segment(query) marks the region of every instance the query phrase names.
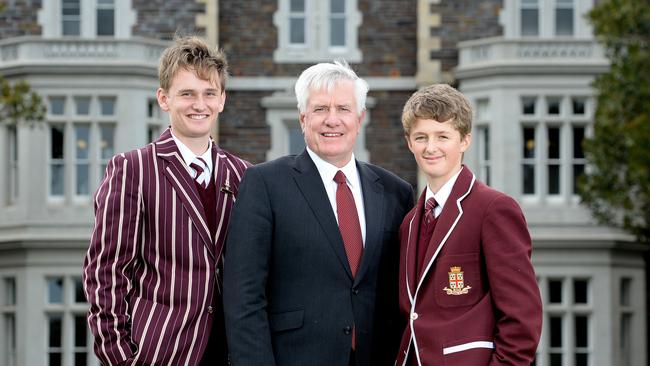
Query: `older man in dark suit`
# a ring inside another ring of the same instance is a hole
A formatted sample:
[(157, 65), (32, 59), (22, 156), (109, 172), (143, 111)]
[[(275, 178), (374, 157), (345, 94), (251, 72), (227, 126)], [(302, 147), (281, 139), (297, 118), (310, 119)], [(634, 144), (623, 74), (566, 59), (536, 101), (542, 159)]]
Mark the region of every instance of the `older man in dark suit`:
[(178, 38), (163, 54), (160, 65), (160, 87), (157, 94), (159, 104), (170, 116), (171, 126), (154, 142), (142, 148), (117, 155), (108, 164), (105, 176), (95, 195), (95, 224), (89, 249), (85, 260), (83, 277), (90, 308), (88, 320), (95, 339), (95, 353), (104, 365), (172, 365), (227, 364), (227, 356), (220, 286), (221, 255), (231, 209), (237, 193), (238, 184), (248, 163), (221, 149), (210, 138), (210, 130), (224, 106), (227, 65), (224, 54), (195, 37)]
[(364, 365), (392, 365), (399, 341), (397, 300), (398, 230), (400, 222), (413, 203), (412, 188), (408, 183), (382, 168), (355, 160), (353, 148), (365, 116), (365, 102), (368, 86), (344, 63), (322, 63), (310, 67), (301, 74), (295, 86), (301, 125), (307, 147), (301, 155), (282, 158), (250, 168), (246, 172), (233, 213), (226, 246), (224, 297), (227, 332), (232, 365), (239, 366), (282, 365), (311, 366)]

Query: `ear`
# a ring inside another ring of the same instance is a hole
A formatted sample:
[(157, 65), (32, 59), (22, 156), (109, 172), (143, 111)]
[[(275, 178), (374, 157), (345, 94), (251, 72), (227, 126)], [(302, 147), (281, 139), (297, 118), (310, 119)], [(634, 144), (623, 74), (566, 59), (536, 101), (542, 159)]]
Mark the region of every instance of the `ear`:
[(407, 145), (407, 146), (412, 153), (415, 153), (412, 146), (411, 142), (409, 138), (409, 135), (405, 134), (404, 137), (406, 141)]
[(219, 113), (220, 113), (224, 110), (226, 98), (226, 94), (225, 89), (222, 93), (221, 99), (219, 107)]
[(168, 97), (166, 93), (162, 88), (158, 88), (156, 94), (157, 100), (160, 107), (163, 111), (167, 112), (169, 111), (168, 98)]
[(463, 152), (464, 153), (469, 147), (471, 143), (471, 133), (467, 133), (462, 139), (461, 137), (461, 152)]
[(365, 122), (366, 113), (366, 109), (363, 109), (360, 114), (359, 117), (359, 127), (363, 122), (364, 120)]
[(299, 117), (299, 121), (301, 129), (301, 130), (304, 136), (305, 130), (305, 120), (306, 116), (304, 113), (300, 112)]

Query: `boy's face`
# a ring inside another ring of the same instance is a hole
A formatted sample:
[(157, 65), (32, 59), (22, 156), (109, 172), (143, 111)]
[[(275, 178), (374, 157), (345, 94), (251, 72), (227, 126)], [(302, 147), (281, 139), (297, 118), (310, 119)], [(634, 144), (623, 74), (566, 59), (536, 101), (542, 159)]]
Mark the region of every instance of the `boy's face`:
[(429, 187), (435, 192), (455, 174), (459, 171), (461, 167), (462, 155), (470, 145), (472, 135), (468, 134), (462, 138), (459, 132), (452, 125), (451, 121), (447, 121), (442, 123), (435, 120), (427, 119), (417, 119), (411, 129), (410, 134), (406, 137), (409, 149), (413, 154), (419, 167), (426, 175)]
[(211, 127), (218, 116), (223, 110), (225, 101), (225, 92), (221, 90), (220, 84), (198, 78), (194, 72), (186, 69), (180, 69), (173, 78), (169, 90), (157, 89), (157, 99), (163, 111), (169, 112), (173, 134), (185, 144), (188, 139), (207, 139), (210, 134)]

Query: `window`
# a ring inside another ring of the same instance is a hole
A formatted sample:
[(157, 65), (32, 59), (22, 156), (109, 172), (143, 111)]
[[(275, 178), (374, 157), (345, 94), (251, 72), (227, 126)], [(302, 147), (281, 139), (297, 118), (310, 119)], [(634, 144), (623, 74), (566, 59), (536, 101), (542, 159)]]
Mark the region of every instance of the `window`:
[(299, 122), (294, 120), (295, 121), (285, 121), (287, 127), (289, 155), (290, 154), (296, 155), (299, 154), (304, 150), (305, 146), (305, 142)]
[(147, 142), (151, 142), (155, 141), (159, 137), (162, 132), (164, 124), (163, 119), (163, 114), (156, 99), (152, 98), (147, 101)]
[(556, 0), (555, 17), (555, 34), (558, 36), (572, 36), (574, 33), (574, 7), (573, 0)]
[(542, 338), (544, 342), (540, 343), (535, 365), (543, 365), (560, 366), (570, 364), (577, 366), (588, 366), (592, 355), (592, 319), (593, 305), (590, 297), (591, 279), (584, 277), (542, 277), (540, 281), (544, 312), (544, 334)]
[(81, 366), (88, 365), (90, 358), (91, 346), (90, 335), (87, 326), (86, 316), (87, 306), (81, 278), (74, 276), (53, 276), (46, 278), (46, 302), (45, 315), (46, 323), (47, 355), (48, 365), (62, 365), (65, 359), (68, 365)]
[(330, 39), (329, 46), (337, 46), (344, 47), (346, 43), (345, 35), (346, 31), (346, 23), (345, 0), (330, 0), (330, 20), (329, 24), (330, 32)]
[[(633, 288), (633, 279), (629, 277), (621, 277), (619, 281), (619, 300), (618, 302), (621, 310), (620, 315), (620, 354), (621, 359), (618, 364), (622, 366), (630, 366), (634, 364), (633, 356), (633, 344), (635, 340), (633, 336), (633, 329), (635, 328), (634, 305), (633, 296), (635, 292)], [(638, 319), (635, 321), (638, 323)]]
[(478, 136), (479, 164), (479, 173), (483, 181), (488, 185), (490, 185), (490, 179), (491, 181), (490, 172), (490, 130), (489, 126), (485, 125), (477, 127)]
[(274, 23), (278, 29), (278, 46), (274, 54), (274, 61), (281, 63), (296, 63), (328, 61), (338, 57), (344, 58), (349, 62), (362, 62), (361, 52), (358, 46), (358, 28), (361, 23), (361, 15), (357, 8), (358, 0), (278, 0), (278, 9), (274, 16)]
[(306, 17), (305, 0), (290, 0), (289, 19), (289, 43), (293, 45), (304, 45), (306, 42)]
[(558, 96), (539, 97), (531, 96), (522, 96), (520, 109), (521, 130), (521, 149), (522, 166), (521, 177), (521, 191), (524, 196), (533, 197), (537, 200), (545, 200), (549, 202), (559, 202), (569, 200), (577, 202), (578, 183), (580, 178), (584, 173), (587, 162), (584, 154), (583, 143), (586, 138), (591, 122), (592, 114), (586, 97)]
[(65, 144), (65, 125), (59, 124), (52, 124), (50, 128), (50, 196), (64, 196), (65, 174), (65, 162), (64, 158)]
[(16, 310), (17, 302), (16, 293), (17, 289), (16, 284), (16, 278), (11, 276), (2, 278), (0, 285), (0, 294), (2, 294), (0, 305), (0, 323), (2, 334), (0, 338), (3, 342), (0, 345), (0, 363), (9, 366), (14, 366), (17, 364), (16, 359), (17, 350), (16, 341)]
[(521, 15), (520, 19), (521, 23), (521, 28), (520, 26), (522, 36), (539, 36), (539, 7), (538, 0), (521, 0)]
[(137, 15), (133, 7), (134, 0), (50, 0), (39, 2), (38, 19), (38, 24), (41, 28), (41, 35), (45, 38), (53, 38), (68, 37), (90, 39), (101, 37), (113, 37), (123, 39), (131, 37), (133, 28), (137, 21)]
[(572, 128), (572, 176), (572, 192), (577, 195), (578, 191), (578, 182), (581, 176), (584, 174), (587, 161), (584, 154), (583, 145), (585, 138), (585, 133), (586, 127), (582, 125), (574, 125)]
[(560, 191), (560, 128), (553, 126), (547, 126), (547, 180), (547, 193), (550, 195), (558, 195)]
[[(111, 96), (96, 97), (92, 96), (74, 96), (72, 97), (51, 97), (48, 118), (50, 125), (50, 152), (49, 161), (50, 173), (49, 196), (56, 201), (75, 199), (86, 203), (103, 176), (107, 162), (115, 153), (115, 124), (116, 98)], [(72, 108), (66, 108), (69, 103)]]
[(17, 202), (19, 191), (19, 176), (18, 153), (18, 137), (16, 125), (8, 125), (7, 130), (8, 142), (6, 146), (9, 159), (8, 174), (7, 178), (8, 188), (8, 198), (7, 203), (11, 205)]
[(115, 31), (115, 11), (114, 0), (97, 0), (97, 36), (113, 36)]
[(536, 190), (535, 183), (535, 177), (536, 163), (535, 159), (536, 143), (536, 131), (534, 127), (524, 126), (523, 129), (522, 149), (523, 159), (523, 194), (534, 194)]
[(536, 97), (523, 97), (522, 100), (522, 114), (527, 115), (535, 115), (536, 99)]
[(80, 21), (81, 17), (80, 0), (62, 0), (61, 12), (62, 30), (62, 36), (80, 36)]

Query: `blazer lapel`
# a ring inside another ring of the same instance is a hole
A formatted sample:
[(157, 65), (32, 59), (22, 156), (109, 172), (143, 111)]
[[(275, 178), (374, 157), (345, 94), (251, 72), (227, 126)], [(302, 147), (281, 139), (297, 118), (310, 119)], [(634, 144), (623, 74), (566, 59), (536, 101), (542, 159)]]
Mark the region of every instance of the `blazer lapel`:
[(463, 165), (462, 170), (457, 179), (438, 219), (431, 239), (427, 248), (425, 259), (425, 265), (421, 272), (418, 289), (435, 260), (455, 228), (457, 223), (463, 215), (462, 208), (462, 201), (470, 192), (473, 186), (475, 179), (474, 175), (468, 168)]
[(417, 254), (417, 249), (421, 219), (426, 195), (426, 188), (421, 195), (412, 211), (413, 215), (409, 220), (406, 254), (406, 275), (409, 294), (412, 303), (417, 285), (417, 278), (418, 273), (416, 272)]
[(205, 217), (205, 213), (196, 187), (193, 180), (188, 173), (187, 168), (173, 139), (168, 128), (155, 143), (157, 156), (161, 161), (160, 168), (162, 172), (176, 192), (184, 209), (190, 217), (203, 241), (207, 246), (209, 254), (214, 258), (215, 256), (214, 249)]
[(236, 170), (230, 167), (227, 157), (213, 140), (212, 149), (212, 156), (214, 164), (213, 175), (213, 180), (216, 190), (216, 204), (214, 209), (217, 210), (216, 215), (218, 219), (215, 237), (212, 241), (216, 243), (216, 258), (220, 258), (223, 250), (224, 240), (218, 239), (226, 236), (221, 233), (228, 229), (230, 207), (234, 203), (237, 192), (237, 185), (231, 182), (240, 182), (241, 176), (235, 176)]
[(383, 230), (382, 226), (384, 214), (384, 201), (383, 197), (384, 187), (379, 177), (365, 164), (361, 162), (357, 162), (357, 168), (359, 173), (363, 197), (364, 210), (366, 222), (366, 236), (365, 245), (359, 269), (354, 281), (357, 284), (367, 271), (371, 263), (375, 263), (374, 257), (376, 253), (377, 244), (381, 242), (381, 235), (383, 235)]
[(307, 203), (311, 208), (314, 215), (323, 229), (328, 241), (340, 262), (350, 277), (352, 279), (352, 274), (345, 251), (339, 228), (321, 178), (316, 167), (305, 149), (303, 153), (296, 157), (295, 161), (293, 177), (301, 192), (305, 198)]

